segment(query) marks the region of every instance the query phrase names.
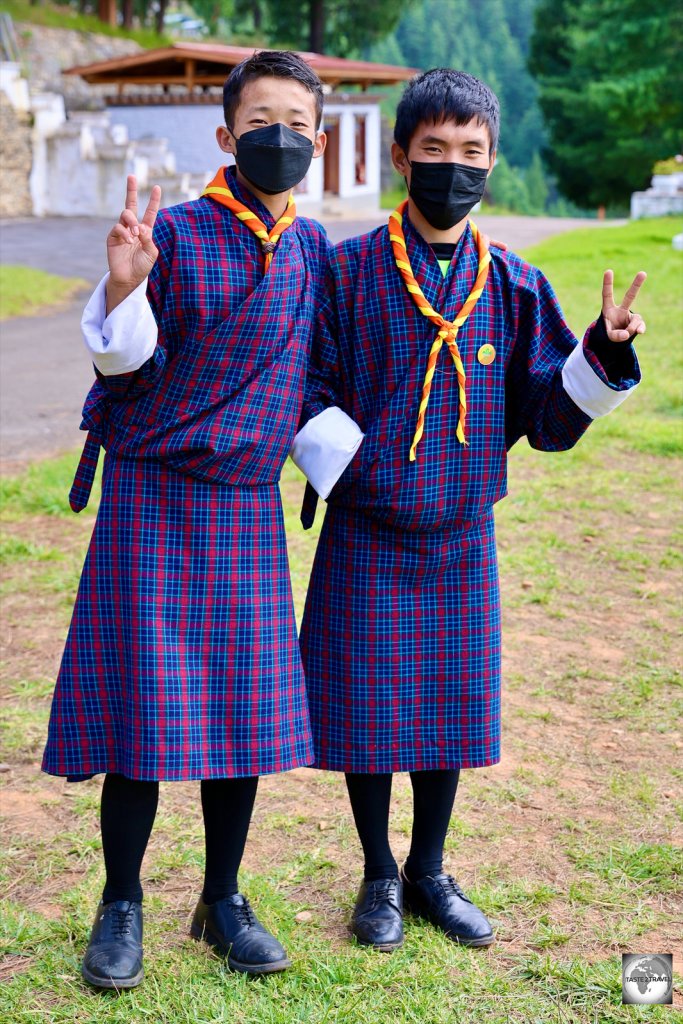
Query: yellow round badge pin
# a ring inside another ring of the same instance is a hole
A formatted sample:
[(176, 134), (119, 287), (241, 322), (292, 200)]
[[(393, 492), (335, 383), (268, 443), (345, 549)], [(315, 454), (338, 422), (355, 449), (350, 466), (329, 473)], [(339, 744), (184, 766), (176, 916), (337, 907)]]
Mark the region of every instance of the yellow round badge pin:
[(489, 344), (485, 344), (478, 349), (477, 357), (479, 362), (483, 365), (490, 365), (495, 359), (496, 355), (496, 351), (493, 345)]

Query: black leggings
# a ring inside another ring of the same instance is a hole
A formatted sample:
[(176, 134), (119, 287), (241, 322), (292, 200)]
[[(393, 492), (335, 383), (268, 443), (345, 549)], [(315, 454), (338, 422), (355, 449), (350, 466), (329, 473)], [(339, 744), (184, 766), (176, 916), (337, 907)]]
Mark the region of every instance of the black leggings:
[[(405, 864), (405, 872), (411, 881), (442, 871), (443, 850), (459, 778), (459, 770), (429, 770), (410, 772), (413, 791), (414, 816), (410, 851)], [(393, 774), (346, 773), (346, 781), (355, 822), (364, 852), (365, 862), (364, 876), (366, 880), (398, 877), (398, 868), (390, 848), (388, 834), (389, 812)]]
[[(159, 782), (132, 780), (118, 774), (107, 774), (104, 781), (101, 803), (101, 828), (106, 875), (106, 882), (102, 898), (105, 903), (120, 900), (140, 901), (142, 897), (140, 870), (156, 814), (159, 790)], [(258, 776), (241, 778), (201, 780), (201, 797), (204, 820), (206, 857), (203, 896), (205, 902), (211, 903), (238, 891), (237, 876), (243, 854), (258, 784)]]

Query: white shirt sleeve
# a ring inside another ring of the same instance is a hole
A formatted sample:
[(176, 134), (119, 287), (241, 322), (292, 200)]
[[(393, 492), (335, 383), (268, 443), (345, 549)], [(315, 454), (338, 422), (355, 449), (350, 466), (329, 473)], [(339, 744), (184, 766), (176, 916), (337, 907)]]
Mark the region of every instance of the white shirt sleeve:
[(290, 454), (293, 461), (305, 475), (321, 498), (325, 499), (354, 456), (365, 436), (353, 419), (337, 406), (326, 409), (321, 413), (309, 420), (296, 436)]
[(81, 321), (81, 328), (84, 341), (93, 363), (103, 375), (108, 376), (132, 372), (140, 368), (152, 355), (156, 347), (158, 334), (156, 322), (146, 295), (147, 278), (107, 316), (106, 311), (106, 287), (109, 277), (108, 272), (98, 285), (85, 308)]
[(583, 344), (578, 343), (567, 359), (562, 370), (562, 380), (564, 388), (576, 405), (587, 415), (593, 419), (606, 415), (618, 407), (629, 395), (636, 386), (637, 381), (632, 387), (620, 390), (611, 387), (600, 378), (585, 357)]

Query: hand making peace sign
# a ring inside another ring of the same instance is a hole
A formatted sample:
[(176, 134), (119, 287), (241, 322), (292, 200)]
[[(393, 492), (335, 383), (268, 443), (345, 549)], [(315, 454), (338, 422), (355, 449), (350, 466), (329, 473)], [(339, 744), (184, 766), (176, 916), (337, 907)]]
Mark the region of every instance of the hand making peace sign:
[(630, 308), (647, 276), (643, 271), (638, 273), (618, 306), (614, 304), (613, 289), (613, 283), (614, 275), (612, 270), (606, 270), (603, 277), (602, 300), (602, 313), (608, 337), (612, 342), (625, 342), (635, 335), (645, 333), (646, 327), (644, 320), (640, 315), (632, 312)]
[(127, 180), (126, 203), (118, 223), (112, 228), (107, 237), (107, 254), (110, 276), (107, 286), (107, 313), (127, 297), (149, 274), (157, 259), (158, 251), (152, 239), (153, 228), (159, 208), (161, 193), (160, 186), (153, 186), (147, 207), (141, 221), (137, 217), (137, 181), (135, 175), (128, 175)]

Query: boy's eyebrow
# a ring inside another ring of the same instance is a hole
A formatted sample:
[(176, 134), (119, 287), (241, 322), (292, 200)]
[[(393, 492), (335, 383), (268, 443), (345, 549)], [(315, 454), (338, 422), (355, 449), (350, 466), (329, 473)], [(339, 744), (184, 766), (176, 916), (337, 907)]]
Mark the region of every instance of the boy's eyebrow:
[[(428, 135), (419, 140), (421, 144), (434, 144), (447, 145), (449, 144), (448, 140), (438, 136), (432, 135)], [(483, 134), (481, 136), (468, 140), (466, 140), (461, 144), (467, 146), (471, 145), (485, 146), (486, 142)]]
[[(251, 112), (255, 113), (257, 112), (268, 113), (272, 112), (272, 108), (267, 105), (261, 105), (249, 108)], [(291, 114), (307, 115), (307, 111), (301, 108), (291, 107), (288, 112)]]

